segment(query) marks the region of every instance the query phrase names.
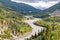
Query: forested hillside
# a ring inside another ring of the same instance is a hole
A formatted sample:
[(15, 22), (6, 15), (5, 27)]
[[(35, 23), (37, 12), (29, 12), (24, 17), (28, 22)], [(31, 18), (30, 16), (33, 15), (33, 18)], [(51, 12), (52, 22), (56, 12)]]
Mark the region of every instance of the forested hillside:
[(10, 8), (8, 9), (13, 10), (18, 12), (22, 12), (22, 14), (26, 15), (29, 14), (27, 15), (31, 14), (35, 14), (41, 11), (41, 10), (35, 8), (27, 4), (21, 3), (12, 2), (11, 0), (0, 0), (0, 4), (1, 2), (3, 4), (5, 8)]
[[(11, 8), (6, 8), (6, 6), (4, 6), (4, 4), (0, 2), (0, 40), (3, 40), (5, 38), (13, 38), (13, 34), (15, 36), (25, 35), (24, 34), (31, 31), (32, 30), (31, 26), (24, 22), (22, 21), (25, 20), (24, 14), (23, 16), (22, 13), (18, 12), (16, 12), (10, 9)], [(0, 1), (1, 1), (2, 0), (0, 0)]]

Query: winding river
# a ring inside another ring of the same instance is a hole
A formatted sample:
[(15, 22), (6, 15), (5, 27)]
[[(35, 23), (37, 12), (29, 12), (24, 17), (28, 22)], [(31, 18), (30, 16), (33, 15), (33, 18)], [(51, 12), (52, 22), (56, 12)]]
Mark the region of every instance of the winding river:
[(42, 20), (39, 18), (35, 18), (32, 20), (26, 20), (25, 22), (29, 24), (32, 28), (32, 32), (28, 33), (24, 36), (23, 37), (13, 38), (13, 40), (25, 40), (26, 38), (30, 38), (32, 34), (33, 36), (36, 32), (37, 35), (39, 30), (40, 33), (44, 28), (40, 26), (35, 25), (34, 22), (38, 20)]

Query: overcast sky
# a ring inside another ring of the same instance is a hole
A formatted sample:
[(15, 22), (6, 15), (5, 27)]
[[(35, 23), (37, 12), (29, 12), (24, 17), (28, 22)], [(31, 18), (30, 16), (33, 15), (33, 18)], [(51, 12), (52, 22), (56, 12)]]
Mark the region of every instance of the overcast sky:
[(23, 3), (28, 4), (36, 8), (41, 7), (48, 8), (54, 5), (59, 2), (60, 2), (60, 0), (11, 0), (19, 3)]
[(45, 1), (45, 2), (50, 1), (60, 1), (60, 0), (13, 0), (15, 1), (19, 1), (30, 2), (34, 2)]

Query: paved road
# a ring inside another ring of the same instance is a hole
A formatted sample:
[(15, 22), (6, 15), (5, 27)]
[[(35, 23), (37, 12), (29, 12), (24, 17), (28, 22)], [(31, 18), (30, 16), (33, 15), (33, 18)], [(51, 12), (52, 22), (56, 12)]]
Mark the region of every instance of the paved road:
[(42, 20), (38, 18), (36, 18), (32, 20), (26, 20), (25, 22), (29, 24), (32, 28), (32, 32), (27, 34), (23, 37), (16, 38), (13, 40), (25, 40), (26, 38), (30, 38), (32, 36), (30, 35), (34, 35), (36, 33), (37, 35), (39, 30), (41, 32), (44, 28), (40, 26), (34, 25), (34, 22), (38, 20)]

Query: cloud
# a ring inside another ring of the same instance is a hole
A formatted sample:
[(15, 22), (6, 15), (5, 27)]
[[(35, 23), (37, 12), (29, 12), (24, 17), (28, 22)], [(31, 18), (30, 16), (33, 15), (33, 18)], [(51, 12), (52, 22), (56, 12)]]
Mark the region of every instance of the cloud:
[(48, 8), (56, 4), (57, 3), (59, 2), (56, 2), (52, 1), (48, 2), (41, 1), (37, 3), (25, 3), (28, 4), (34, 7), (39, 7), (39, 6), (43, 7)]
[(41, 8), (41, 7), (46, 9), (47, 8), (48, 8), (54, 5), (59, 2), (60, 2), (60, 0), (11, 0), (19, 3), (24, 3), (32, 6), (36, 8)]
[[(49, 2), (46, 2), (45, 0), (40, 1), (40, 0), (35, 0), (35, 1), (39, 1), (39, 2), (32, 2), (32, 3), (30, 3), (31, 1), (30, 2), (24, 2), (29, 0), (17, 0), (17, 1), (16, 0), (13, 0), (20, 3), (24, 3), (27, 4), (37, 8), (38, 7), (41, 6), (41, 7), (48, 8), (51, 7), (53, 5), (59, 2), (55, 0), (55, 1), (51, 1), (51, 0), (49, 0)], [(33, 1), (34, 1), (34, 0)]]
[(30, 3), (34, 2), (45, 1), (45, 2), (54, 1), (60, 1), (60, 0), (11, 0), (14, 1), (19, 1), (28, 2), (32, 2)]

